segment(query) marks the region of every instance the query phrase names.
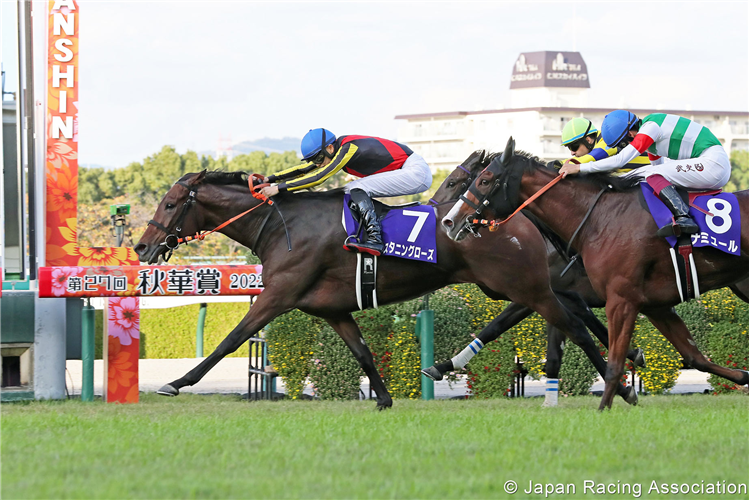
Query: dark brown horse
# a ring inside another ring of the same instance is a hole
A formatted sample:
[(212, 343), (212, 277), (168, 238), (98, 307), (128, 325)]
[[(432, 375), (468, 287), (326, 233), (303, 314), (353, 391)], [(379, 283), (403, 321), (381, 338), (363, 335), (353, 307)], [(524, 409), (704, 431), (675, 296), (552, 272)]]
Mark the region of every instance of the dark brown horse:
[[(558, 183), (529, 206), (529, 210), (565, 240), (571, 240), (601, 190), (608, 187), (575, 237), (573, 243), (583, 261), (592, 285), (598, 296), (606, 301), (610, 345), (605, 389), (600, 408), (610, 407), (624, 367), (624, 361), (638, 313), (645, 314), (659, 331), (671, 342), (691, 366), (725, 378), (741, 385), (749, 384), (749, 372), (719, 366), (707, 360), (696, 348), (690, 333), (673, 308), (680, 300), (668, 246), (664, 239), (656, 236), (656, 227), (650, 215), (639, 203), (637, 179), (624, 179), (608, 175), (592, 175), (570, 178)], [(495, 160), (476, 179), (465, 196), (476, 209), (461, 201), (455, 204), (442, 223), (449, 236), (456, 240), (464, 239), (466, 222), (483, 210), (481, 217), (506, 217), (522, 203), (558, 176), (557, 172), (526, 153), (514, 153), (514, 142), (511, 138), (503, 155)], [(749, 254), (744, 250), (739, 258), (709, 247), (694, 249), (695, 261), (702, 291), (729, 286), (740, 296), (745, 295), (734, 285), (749, 276)], [(736, 192), (742, 215), (742, 249), (748, 249), (747, 229), (749, 212), (749, 192)]]
[[(177, 395), (181, 387), (195, 384), (221, 359), (238, 348), (273, 319), (295, 308), (325, 319), (344, 340), (362, 367), (377, 395), (378, 408), (391, 407), (392, 400), (374, 365), (372, 356), (350, 312), (358, 310), (355, 289), (356, 256), (342, 249), (345, 233), (341, 225), (343, 191), (283, 194), (273, 198), (284, 215), (291, 246), (289, 252), (282, 220), (272, 207), (265, 205), (221, 230), (223, 234), (252, 249), (263, 263), (264, 291), (244, 318), (207, 358), (185, 375), (160, 389), (161, 394)], [(582, 323), (561, 304), (550, 288), (545, 244), (538, 230), (526, 219), (519, 218), (507, 226), (503, 236), (497, 238), (491, 248), (475, 243), (457, 245), (441, 231), (437, 232), (438, 264), (432, 264), (389, 257), (379, 259), (377, 296), (380, 304), (404, 301), (453, 283), (477, 283), (491, 298), (510, 300), (534, 310), (580, 345), (602, 374), (606, 365)], [(218, 226), (228, 218), (260, 204), (249, 192), (246, 173), (203, 172), (184, 175), (164, 196), (154, 216), (155, 223), (148, 227), (135, 249), (141, 261), (152, 263), (168, 252), (165, 242), (179, 233), (175, 228), (179, 225), (182, 234), (192, 234)], [(635, 391), (621, 386), (617, 389), (621, 396), (636, 401)], [(439, 208), (438, 217), (444, 216), (445, 208)]]
[[(571, 266), (562, 274), (569, 263), (564, 242), (548, 230), (534, 217), (532, 221), (540, 229), (547, 242), (547, 253), (552, 289), (568, 309), (583, 321), (605, 347), (608, 348), (608, 333), (606, 328), (591, 311), (590, 307), (601, 308), (606, 304), (595, 294), (583, 267), (578, 263)], [(429, 202), (440, 205), (455, 201), (466, 191), (470, 184), (491, 162), (498, 154), (494, 153), (489, 154), (484, 150), (478, 150), (473, 153), (450, 173)], [(501, 314), (481, 331), (478, 337), (484, 345), (495, 340), (532, 313), (531, 309), (511, 302)], [(565, 333), (552, 325), (547, 324), (547, 352), (544, 372), (548, 378), (559, 378)], [(441, 380), (445, 373), (452, 371), (456, 368), (450, 359), (421, 371), (434, 380)], [(483, 237), (479, 243), (491, 247), (495, 246), (494, 240), (502, 235), (498, 232), (486, 232), (481, 233)], [(644, 357), (641, 349), (629, 351), (628, 356), (636, 366), (644, 366)], [(518, 217), (526, 217), (523, 213)]]

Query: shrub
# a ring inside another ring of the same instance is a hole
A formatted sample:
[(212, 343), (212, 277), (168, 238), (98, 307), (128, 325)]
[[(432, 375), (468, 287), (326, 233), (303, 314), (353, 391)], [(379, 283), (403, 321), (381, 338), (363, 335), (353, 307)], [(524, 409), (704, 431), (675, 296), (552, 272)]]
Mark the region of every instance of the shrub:
[(535, 313), (512, 329), (515, 341), (515, 348), (517, 355), (523, 362), (523, 367), (533, 379), (539, 379), (544, 373), (548, 343), (546, 331), (546, 322), (539, 314)]
[(420, 353), (414, 334), (415, 321), (401, 321), (396, 324), (394, 331), (388, 340), (388, 350), (391, 354), (390, 371), (390, 384), (388, 388), (393, 398), (417, 399), (421, 397)]
[(471, 313), (471, 318), (472, 327), (474, 332), (479, 332), (501, 313), (504, 305), (502, 301), (496, 301), (491, 299), (484, 294), (476, 284), (461, 284), (453, 287), (465, 301)]
[(284, 380), (286, 387), (286, 396), (291, 399), (296, 399), (300, 397), (303, 390), (305, 381), (310, 371), (310, 360), (313, 353), (314, 345), (322, 326), (319, 320), (296, 309), (276, 319), (266, 327), (265, 334), (267, 341), (269, 358), (273, 366)]
[(449, 359), (461, 351), (472, 339), (471, 335), (472, 315), (465, 301), (454, 287), (446, 287), (433, 293), (429, 302), (430, 308), (434, 310), (434, 361)]
[(514, 345), (515, 341), (513, 333), (508, 331), (498, 339), (486, 345), (467, 365), (468, 374), (467, 379), (467, 385), (473, 395), (483, 399), (494, 398), (507, 395), (510, 389), (516, 369)]
[(368, 346), (373, 355), (374, 361), (382, 379), (387, 387), (390, 377), (390, 353), (388, 350), (388, 340), (393, 330), (394, 318), (396, 308), (395, 304), (375, 309), (357, 312), (353, 315)]
[[(719, 365), (734, 369), (749, 370), (749, 335), (744, 324), (723, 321), (713, 325), (708, 347), (712, 361)], [(714, 393), (725, 393), (740, 389), (737, 385), (727, 379), (711, 374), (707, 379), (713, 389)]]
[(323, 400), (343, 400), (358, 399), (361, 384), (362, 370), (346, 344), (330, 326), (326, 324), (320, 330), (314, 343), (309, 377), (314, 387), (314, 394)]
[(651, 394), (661, 394), (673, 388), (679, 375), (682, 364), (681, 357), (670, 342), (654, 327), (646, 317), (640, 315), (636, 324), (633, 336), (634, 347), (642, 348), (645, 354), (647, 363), (645, 367), (638, 367), (637, 372), (642, 381), (644, 390)]
[[(707, 355), (708, 349), (708, 339), (712, 327), (706, 305), (704, 300), (693, 300), (686, 303), (683, 303), (676, 306), (676, 312), (682, 319), (695, 340), (697, 348), (704, 354)], [(715, 292), (708, 292), (711, 295)]]
[[(599, 374), (583, 350), (571, 341), (565, 341), (560, 370), (559, 390), (560, 394), (567, 396), (588, 395)], [(605, 348), (596, 341), (602, 351)]]

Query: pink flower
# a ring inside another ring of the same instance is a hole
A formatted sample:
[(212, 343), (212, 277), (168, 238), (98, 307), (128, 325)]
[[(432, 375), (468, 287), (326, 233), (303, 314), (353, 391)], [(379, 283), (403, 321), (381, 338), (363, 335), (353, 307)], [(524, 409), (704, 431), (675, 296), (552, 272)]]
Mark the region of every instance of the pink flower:
[(120, 341), (121, 345), (130, 345), (133, 338), (139, 338), (139, 308), (138, 299), (134, 297), (109, 298), (108, 336), (117, 337)]
[(58, 297), (64, 295), (67, 289), (68, 277), (76, 275), (82, 270), (80, 267), (55, 267), (51, 274), (51, 282), (53, 294)]

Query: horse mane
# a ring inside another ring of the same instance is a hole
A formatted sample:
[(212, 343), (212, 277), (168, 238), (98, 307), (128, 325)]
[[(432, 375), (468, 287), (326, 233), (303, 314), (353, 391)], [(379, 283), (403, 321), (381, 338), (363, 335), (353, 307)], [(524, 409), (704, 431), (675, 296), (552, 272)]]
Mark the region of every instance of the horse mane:
[[(566, 178), (579, 183), (592, 185), (600, 189), (608, 186), (614, 192), (627, 192), (635, 189), (643, 179), (641, 176), (622, 177), (606, 173), (596, 173), (594, 174), (570, 176)], [(529, 173), (538, 170), (542, 170), (557, 173), (556, 169), (549, 167), (536, 156), (526, 151), (519, 150), (515, 152), (514, 158), (520, 158), (524, 163), (524, 171)]]
[(203, 182), (208, 184), (217, 185), (241, 185), (245, 187), (248, 187), (249, 174), (247, 172), (239, 171), (232, 172), (217, 170), (206, 172)]
[[(207, 171), (202, 182), (205, 184), (218, 185), (240, 186), (249, 189), (248, 183), (250, 174), (243, 171), (239, 171), (231, 172), (218, 170)], [(303, 191), (293, 193), (296, 199), (303, 199), (307, 197), (322, 198), (332, 198), (342, 196), (344, 192), (343, 187), (330, 190), (322, 191)], [(187, 181), (186, 177), (196, 174), (188, 174), (181, 179)], [(281, 193), (277, 196), (285, 196), (286, 193)]]

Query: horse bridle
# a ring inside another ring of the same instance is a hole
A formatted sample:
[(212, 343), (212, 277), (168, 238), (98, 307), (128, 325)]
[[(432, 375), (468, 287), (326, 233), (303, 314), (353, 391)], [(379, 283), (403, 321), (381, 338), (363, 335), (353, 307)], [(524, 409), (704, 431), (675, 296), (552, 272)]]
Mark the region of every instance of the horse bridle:
[(152, 225), (166, 234), (165, 239), (159, 246), (164, 246), (168, 249), (168, 253), (163, 257), (166, 263), (172, 256), (174, 250), (180, 246), (180, 240), (184, 238), (181, 235), (183, 223), (189, 209), (197, 202), (196, 198), (198, 187), (197, 185), (189, 185), (181, 181), (177, 181), (176, 183), (186, 188), (189, 192), (187, 199), (183, 204), (182, 209), (174, 225), (174, 232), (172, 232), (166, 227), (153, 219), (149, 220), (148, 225)]
[[(455, 167), (462, 170), (468, 174), (468, 178), (461, 183), (461, 189), (464, 191), (470, 186), (474, 179), (474, 174), (470, 173), (472, 172), (466, 168), (462, 164)], [(455, 200), (448, 200), (440, 203), (435, 200), (430, 198), (427, 203), (432, 203), (436, 207), (449, 203), (453, 202)]]

